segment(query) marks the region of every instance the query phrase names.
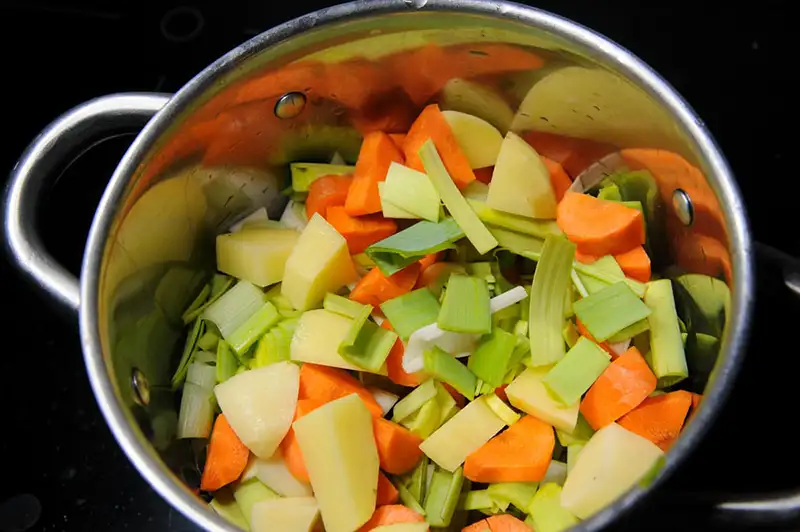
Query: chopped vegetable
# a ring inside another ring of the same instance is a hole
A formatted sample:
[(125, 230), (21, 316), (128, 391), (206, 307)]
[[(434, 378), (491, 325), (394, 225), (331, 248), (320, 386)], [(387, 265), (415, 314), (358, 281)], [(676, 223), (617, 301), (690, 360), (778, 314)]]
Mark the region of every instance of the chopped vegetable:
[(648, 320), (650, 328), (650, 349), (653, 371), (658, 379), (660, 387), (670, 386), (682, 380), (688, 376), (688, 369), (676, 311), (671, 282), (667, 279), (649, 282), (644, 302), (651, 310)]
[(437, 223), (422, 221), (411, 226), (367, 248), (366, 253), (375, 263), (385, 275), (391, 275), (416, 262), (428, 254), (452, 248), (454, 242), (464, 237), (464, 233), (453, 218), (446, 218)]
[(440, 210), (440, 197), (427, 175), (423, 173), (397, 163), (392, 163), (388, 169), (388, 173), (381, 189), (381, 201), (384, 205), (388, 203), (395, 207), (411, 214), (416, 218), (424, 219), (434, 223), (439, 222)]
[(373, 421), (370, 412), (359, 397), (353, 394), (331, 402), (298, 419), (294, 424), (294, 430), (301, 449), (326, 530), (330, 532), (352, 532), (368, 521), (375, 509), (379, 468), (378, 454), (373, 433)]
[(569, 191), (558, 205), (557, 223), (570, 240), (576, 243), (581, 252), (599, 256), (624, 253), (645, 243), (644, 219), (642, 212), (625, 206), (616, 202), (600, 200), (591, 196)]
[(631, 347), (608, 366), (603, 373), (591, 387), (582, 401), (580, 409), (584, 417), (595, 430), (599, 429), (615, 421), (632, 410), (648, 397), (656, 389), (657, 379), (639, 352), (635, 347)]
[(590, 294), (601, 290), (609, 285), (619, 282), (624, 282), (639, 298), (643, 298), (647, 285), (626, 277), (616, 261), (612, 256), (605, 256), (590, 264), (585, 264), (578, 262), (573, 263), (573, 267), (578, 274)]
[(358, 532), (370, 532), (381, 526), (405, 523), (425, 523), (424, 517), (418, 513), (402, 505), (385, 505), (377, 508), (371, 517), (362, 527), (358, 529)]
[(474, 399), (474, 394), (477, 382), (477, 377), (463, 364), (459, 362), (449, 354), (437, 347), (432, 348), (434, 349), (425, 352), (424, 359), (424, 371), (443, 382), (449, 384), (461, 394), (470, 400)]
[(490, 496), (494, 501), (513, 504), (518, 509), (523, 512), (527, 512), (530, 504), (538, 488), (538, 482), (502, 482), (498, 483), (490, 484), (487, 490)]
[(543, 239), (551, 235), (561, 235), (562, 233), (555, 222), (551, 220), (540, 220), (508, 213), (493, 209), (487, 206), (485, 202), (473, 199), (467, 199), (469, 204), (475, 212), (481, 221), (490, 226), (507, 229), (528, 235)]
[[(288, 469), (297, 480), (304, 483), (309, 483), (310, 481), (300, 447), (292, 427), (291, 426), (280, 446), (282, 455)], [(294, 422), (326, 403), (315, 399), (303, 399), (298, 399), (296, 408), (293, 419)]]
[(377, 307), (385, 302), (406, 294), (413, 289), (419, 275), (420, 264), (412, 264), (388, 276), (378, 268), (374, 268), (356, 284), (349, 296), (353, 301)]
[[(394, 332), (379, 326), (375, 322), (366, 321), (350, 344), (350, 338), (345, 339), (339, 348), (339, 353), (346, 360), (354, 364), (363, 370), (375, 373), (380, 373), (385, 366), (386, 360), (398, 337)], [(351, 332), (354, 330), (351, 325)]]
[(300, 399), (312, 399), (321, 405), (347, 396), (355, 393), (361, 398), (367, 408), (374, 417), (383, 417), (383, 410), (369, 391), (356, 379), (346, 372), (342, 370), (310, 363), (305, 363), (300, 367), (298, 395)]
[(349, 175), (345, 176), (339, 175), (328, 175), (319, 179), (312, 184), (307, 198), (305, 204), (305, 218), (309, 220), (316, 214), (326, 217), (329, 209), (336, 206), (344, 206), (348, 194), (353, 182), (353, 178)]
[(615, 259), (624, 272), (626, 276), (645, 283), (650, 280), (651, 274), (651, 261), (645, 250), (641, 245), (625, 253), (616, 255)]
[(546, 239), (534, 276), (530, 297), (529, 332), (531, 355), (531, 365), (536, 366), (545, 366), (564, 358), (565, 350), (562, 332), (565, 296), (570, 283), (570, 276), (575, 250), (575, 246), (562, 237), (550, 237)]
[(399, 492), (391, 482), (384, 474), (379, 472), (377, 489), (376, 504), (378, 506), (388, 505), (397, 503), (399, 499)]
[(531, 532), (531, 528), (527, 525), (512, 515), (504, 514), (498, 514), (477, 522), (463, 529), (462, 532)]
[(240, 508), (229, 489), (225, 488), (215, 491), (214, 497), (209, 504), (209, 505), (216, 513), (232, 524), (246, 531), (250, 530), (248, 522), (245, 518)]
[(292, 361), (311, 363), (345, 369), (356, 370), (363, 370), (360, 367), (344, 359), (339, 353), (339, 347), (350, 332), (353, 324), (353, 320), (344, 316), (322, 309), (317, 309), (304, 312), (300, 317), (290, 344), (290, 356)]
[(290, 200), (283, 212), (280, 219), (280, 222), (284, 227), (298, 231), (302, 231), (306, 227), (308, 220), (303, 204)]
[(343, 206), (332, 206), (327, 209), (326, 220), (346, 239), (350, 254), (357, 254), (363, 252), (367, 247), (392, 235), (397, 231), (397, 225), (393, 220), (377, 215), (372, 215), (357, 217), (349, 216)]
[(436, 397), (437, 392), (434, 380), (430, 379), (424, 382), (396, 404), (393, 413), (393, 420), (399, 422), (404, 420), (419, 410), (422, 406)]
[(576, 344), (547, 374), (542, 380), (549, 392), (566, 405), (571, 405), (580, 401), (581, 397), (604, 371), (609, 364), (610, 356), (593, 342), (585, 338), (581, 337)]
[(634, 338), (636, 336), (649, 330), (649, 319), (643, 319), (629, 326), (608, 338), (608, 343), (611, 344)]
[(517, 340), (515, 335), (504, 331), (498, 327), (494, 327), (489, 335), (484, 336), (474, 353), (469, 358), (468, 367), (478, 378), (495, 387), (502, 385), (505, 376), (508, 371)]
[(226, 339), (236, 354), (241, 357), (253, 344), (281, 319), (281, 317), (274, 305), (267, 301), (263, 306), (254, 313), (244, 322), (231, 333)]
[(214, 367), (201, 362), (193, 362), (188, 367), (182, 395), (177, 428), (177, 438), (207, 438), (210, 432), (214, 413), (214, 386), (216, 382), (216, 371)]
[(193, 357), (200, 337), (203, 333), (205, 326), (205, 322), (198, 318), (195, 321), (186, 339), (182, 355), (177, 368), (171, 380), (172, 389), (177, 390), (185, 379), (189, 366), (193, 361)]
[(574, 303), (573, 307), (576, 315), (595, 339), (601, 342), (639, 321), (651, 315), (651, 309), (636, 296), (625, 283), (620, 282), (609, 286), (604, 289)]
[(284, 275), (285, 264), (299, 237), (299, 233), (291, 229), (248, 229), (243, 231), (216, 236), (217, 269), (236, 278), (251, 282), (257, 286), (263, 287), (281, 281)]
[(218, 384), (226, 381), (234, 375), (238, 369), (239, 365), (237, 360), (230, 348), (230, 346), (224, 340), (220, 340), (217, 345), (216, 372), (216, 379)]
[(425, 512), (426, 520), (430, 525), (438, 527), (446, 527), (450, 525), (458, 503), (464, 478), (462, 469), (458, 468), (453, 472), (437, 469), (433, 474), (425, 500)]
[(203, 312), (202, 318), (215, 324), (219, 330), (223, 338), (227, 339), (244, 323), (264, 305), (265, 299), (263, 292), (247, 281), (239, 281), (236, 285), (220, 297)]
[(460, 275), (451, 275), (438, 317), (437, 324), (441, 330), (461, 333), (488, 334), (492, 330), (489, 291), (485, 281), (475, 277)]
[(557, 202), (561, 201), (566, 193), (570, 188), (572, 184), (572, 180), (566, 172), (561, 164), (556, 161), (540, 156), (542, 161), (546, 167), (550, 176), (550, 180)]
[(551, 461), (545, 476), (539, 484), (554, 483), (562, 487), (567, 477), (567, 464), (561, 461), (555, 459)]
[(252, 523), (253, 509), (257, 504), (265, 501), (276, 500), (281, 497), (267, 487), (256, 478), (252, 478), (246, 481), (237, 483), (233, 485), (233, 495), (241, 511), (249, 526), (252, 527)]
[(310, 485), (306, 482), (302, 482), (295, 478), (289, 469), (283, 457), (280, 452), (276, 452), (273, 456), (266, 459), (255, 459), (253, 462), (256, 477), (269, 488), (284, 497), (308, 497), (312, 496), (312, 491)]
[(579, 403), (567, 406), (551, 396), (543, 381), (549, 370), (548, 366), (541, 368), (528, 368), (513, 381), (506, 389), (506, 394), (513, 406), (543, 421), (552, 425), (558, 430), (573, 432), (577, 422), (579, 407)]
[(442, 114), (450, 127), (461, 149), (467, 158), (472, 169), (476, 169), (493, 166), (497, 159), (503, 140), (503, 136), (496, 128), (486, 121), (478, 117), (457, 111), (443, 111)]
[(355, 167), (341, 164), (301, 163), (291, 163), (290, 167), (292, 183), (292, 189), (296, 192), (308, 192), (312, 184), (321, 177), (333, 175), (336, 176), (351, 175), (355, 172)]
[[(404, 346), (402, 341), (398, 338), (395, 343), (386, 360), (387, 376), (392, 382), (401, 386), (418, 386), (424, 380), (419, 373), (408, 373), (404, 370), (403, 366)], [(381, 326), (390, 330), (393, 330), (389, 320), (385, 320)]]
[(422, 457), (420, 446), (422, 439), (398, 424), (381, 418), (374, 418), (374, 437), (380, 462), (380, 468), (389, 473), (399, 475), (407, 472), (413, 469)]
[(206, 461), (201, 480), (200, 488), (205, 491), (215, 491), (228, 484), (238, 479), (247, 464), (250, 453), (248, 449), (241, 441), (228, 423), (224, 415), (219, 415), (216, 419), (209, 443)]
[(484, 254), (497, 246), (497, 241), (486, 228), (453, 183), (432, 141), (425, 141), (419, 151), (419, 156), (425, 166), (426, 171), (430, 179), (440, 196), (445, 206), (479, 254)]
[(438, 262), (424, 270), (421, 274), (416, 285), (417, 288), (427, 287), (436, 298), (440, 298), (445, 286), (451, 275), (455, 273), (466, 274), (466, 269), (462, 264), (447, 262)]
[(282, 498), (263, 501), (255, 504), (252, 509), (251, 528), (252, 532), (268, 532), (276, 529), (287, 532), (311, 532), (318, 524), (320, 514), (317, 502), (314, 497), (308, 496), (306, 497)]
[(355, 319), (363, 313), (366, 308), (368, 317), (371, 309), (360, 303), (332, 293), (325, 294), (323, 301), (323, 308), (328, 311), (333, 312), (352, 319)]
[(510, 426), (515, 424), (522, 417), (512, 409), (500, 398), (495, 393), (491, 393), (486, 395), (487, 403), (496, 415), (502, 419), (506, 425)]
[(413, 332), (425, 326), (436, 322), (440, 312), (440, 304), (429, 289), (422, 288), (393, 298), (381, 304), (381, 309), (391, 323), (393, 328), (403, 340), (407, 340)]
[(564, 508), (562, 504), (562, 487), (554, 483), (547, 483), (542, 485), (534, 496), (529, 508), (530, 520), (533, 527), (536, 532), (560, 532), (566, 530), (579, 523), (579, 520), (571, 513)]
[(660, 446), (665, 442), (678, 437), (685, 421), (692, 403), (692, 394), (683, 390), (679, 390), (654, 397), (649, 397), (645, 399), (635, 408), (619, 419), (619, 425), (630, 431), (643, 437)]
[(354, 216), (377, 213), (381, 210), (378, 183), (385, 180), (391, 162), (403, 163), (404, 159), (403, 155), (388, 136), (384, 132), (377, 131), (368, 134), (364, 137), (356, 164), (354, 177), (345, 204), (347, 213)]
[[(385, 181), (377, 183), (381, 206), (381, 210), (385, 218), (398, 219), (406, 219), (413, 220), (420, 219), (420, 216), (406, 210), (388, 201), (385, 192), (386, 185)], [(437, 214), (441, 214), (440, 209)]]
[(384, 416), (388, 414), (399, 400), (399, 396), (376, 387), (367, 388), (377, 403), (380, 405)]

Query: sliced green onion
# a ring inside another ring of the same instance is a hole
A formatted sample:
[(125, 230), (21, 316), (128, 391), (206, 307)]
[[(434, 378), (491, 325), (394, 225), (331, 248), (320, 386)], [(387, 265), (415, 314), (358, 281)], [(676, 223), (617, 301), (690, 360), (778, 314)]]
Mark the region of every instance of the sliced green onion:
[(469, 357), (468, 368), (479, 378), (495, 387), (502, 385), (505, 376), (509, 367), (512, 355), (517, 343), (517, 339), (515, 335), (498, 328), (494, 328), (489, 335), (484, 336), (474, 353)]
[(424, 357), (424, 368), (425, 372), (440, 380), (448, 384), (468, 399), (473, 400), (477, 382), (477, 378), (467, 367), (452, 356), (438, 347), (434, 347), (433, 349), (425, 352)]
[(563, 508), (561, 504), (561, 486), (555, 483), (543, 483), (534, 496), (529, 508), (529, 518), (533, 525), (533, 529), (539, 532), (558, 532), (566, 530), (579, 523), (579, 519)]
[(490, 230), (494, 235), (494, 228), (501, 228), (543, 239), (552, 235), (558, 236), (563, 234), (554, 220), (540, 220), (518, 215), (502, 212), (487, 206), (485, 202), (474, 199), (468, 198), (467, 201), (482, 222), (491, 226)]
[(220, 331), (223, 338), (229, 340), (231, 335), (253, 315), (263, 307), (266, 300), (263, 292), (251, 283), (244, 281), (239, 281), (236, 285), (224, 294), (204, 311), (202, 317), (216, 325)]
[(239, 357), (243, 356), (250, 347), (262, 336), (281, 319), (281, 317), (274, 305), (270, 302), (266, 302), (253, 314), (243, 323), (226, 339), (234, 351)]
[(205, 326), (202, 319), (197, 318), (190, 332), (187, 337), (182, 355), (177, 368), (171, 380), (172, 389), (177, 390), (185, 379), (188, 367), (192, 362), (192, 355), (194, 354), (198, 341), (204, 330)]
[(380, 307), (384, 314), (391, 324), (397, 334), (406, 342), (412, 333), (425, 326), (436, 322), (440, 311), (440, 305), (433, 293), (428, 288), (421, 288), (384, 302)]
[(226, 381), (231, 377), (235, 375), (239, 365), (237, 358), (231, 350), (229, 345), (224, 340), (220, 340), (217, 345), (216, 372), (216, 380), (218, 384)]
[(688, 368), (674, 301), (671, 281), (667, 279), (649, 282), (645, 298), (645, 304), (652, 311), (648, 318), (650, 329), (650, 349), (652, 360), (652, 369), (658, 380), (660, 388), (671, 386), (684, 379), (688, 376)]
[[(574, 303), (574, 311), (583, 324), (595, 339), (600, 342), (606, 341), (610, 337), (637, 322), (648, 317), (652, 312), (625, 283), (619, 282)], [(672, 308), (674, 314), (674, 302)]]
[(391, 162), (381, 191), (381, 200), (415, 216), (435, 223), (439, 221), (440, 207), (440, 199), (439, 194), (426, 174), (397, 163)]
[(290, 168), (292, 184), (292, 189), (296, 192), (308, 192), (312, 183), (319, 178), (328, 175), (350, 175), (354, 173), (356, 167), (345, 165), (340, 165), (316, 163), (291, 163)]
[(441, 414), (438, 401), (435, 398), (425, 403), (416, 413), (400, 423), (410, 431), (423, 439), (429, 437), (440, 425)]
[(463, 474), (463, 469), (459, 467), (452, 473), (439, 469), (434, 471), (429, 490), (425, 503), (425, 512), (426, 520), (432, 527), (445, 527), (449, 526), (459, 500), (464, 479)]
[(366, 254), (386, 276), (391, 275), (424, 257), (425, 255), (452, 248), (454, 242), (464, 237), (464, 233), (453, 218), (446, 218), (437, 223), (421, 221), (391, 236), (368, 247), (365, 251)]
[(419, 156), (430, 179), (448, 210), (479, 254), (485, 254), (498, 245), (497, 241), (483, 224), (459, 191), (446, 169), (432, 141), (428, 139), (419, 150)]
[(280, 496), (265, 485), (256, 478), (252, 478), (246, 481), (234, 484), (233, 491), (233, 495), (248, 523), (250, 525), (253, 507), (259, 502), (280, 498)]
[(569, 446), (575, 444), (588, 442), (591, 437), (595, 432), (585, 419), (580, 413), (575, 427), (571, 433), (562, 430), (556, 429), (556, 433), (558, 440), (562, 446)]
[[(351, 326), (350, 332), (339, 347), (339, 354), (347, 361), (367, 371), (375, 373), (379, 372), (383, 366), (398, 337), (395, 332), (380, 327), (375, 323), (367, 320), (369, 314), (367, 314), (365, 320), (360, 328), (352, 344), (347, 343), (352, 339), (350, 335), (356, 326)], [(357, 320), (353, 320), (355, 325)]]
[(548, 373), (543, 379), (543, 382), (550, 392), (564, 404), (569, 405), (576, 404), (610, 363), (610, 355), (591, 340), (581, 337), (575, 345), (566, 354)]
[(538, 482), (503, 482), (489, 485), (487, 489), (489, 495), (496, 503), (501, 502), (505, 504), (513, 504), (515, 507), (523, 512), (527, 512), (532, 500), (538, 489)]
[(532, 366), (544, 366), (558, 361), (564, 357), (565, 349), (562, 332), (565, 296), (569, 285), (576, 246), (562, 237), (547, 237), (535, 272), (530, 297), (529, 331), (531, 358)]
[(443, 330), (462, 333), (487, 334), (492, 330), (489, 291), (485, 281), (474, 277), (461, 275), (451, 275), (444, 297), (437, 321), (439, 328)]
[(392, 421), (399, 422), (409, 417), (420, 409), (426, 403), (436, 397), (437, 392), (434, 380), (429, 379), (414, 389), (405, 397), (398, 402), (394, 407)]
[(398, 485), (397, 488), (400, 498), (401, 502), (407, 507), (422, 516), (426, 516), (426, 511), (421, 505), (419, 501), (414, 497), (406, 487), (402, 485)]
[(502, 400), (493, 393), (486, 394), (487, 405), (491, 408), (493, 412), (509, 426), (513, 425), (515, 423), (520, 419), (520, 415), (513, 410)]

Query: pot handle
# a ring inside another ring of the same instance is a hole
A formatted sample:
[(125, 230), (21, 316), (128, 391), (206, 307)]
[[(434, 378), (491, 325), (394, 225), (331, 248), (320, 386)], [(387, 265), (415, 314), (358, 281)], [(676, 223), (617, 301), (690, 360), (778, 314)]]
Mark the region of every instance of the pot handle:
[(2, 206), (6, 247), (12, 261), (21, 271), (59, 304), (76, 313), (79, 307), (79, 281), (44, 249), (36, 227), (36, 214), (45, 185), (57, 177), (59, 171), (79, 149), (86, 149), (92, 142), (119, 132), (143, 127), (169, 100), (170, 95), (155, 93), (120, 93), (99, 97), (74, 107), (49, 124), (27, 147), (11, 173)]

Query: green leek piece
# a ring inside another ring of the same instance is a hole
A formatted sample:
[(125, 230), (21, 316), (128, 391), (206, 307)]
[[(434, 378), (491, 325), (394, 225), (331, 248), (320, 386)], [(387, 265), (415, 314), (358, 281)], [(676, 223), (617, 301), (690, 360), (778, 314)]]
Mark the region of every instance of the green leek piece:
[(448, 282), (441, 308), (437, 321), (438, 327), (443, 330), (461, 333), (487, 334), (491, 332), (492, 326), (489, 291), (485, 281), (474, 277), (461, 275), (451, 275)]
[(492, 227), (490, 229), (497, 240), (500, 247), (516, 255), (519, 255), (534, 261), (538, 261), (541, 255), (544, 244), (544, 240), (537, 237), (527, 235), (500, 228)]
[(252, 478), (244, 482), (236, 483), (233, 487), (233, 495), (241, 511), (250, 526), (250, 519), (253, 507), (260, 502), (280, 498), (280, 496), (256, 478)]
[(601, 374), (610, 363), (610, 355), (591, 340), (581, 337), (575, 345), (566, 354), (547, 374), (542, 380), (549, 392), (565, 405), (572, 405), (580, 401), (581, 397)]
[(416, 512), (420, 515), (425, 516), (426, 512), (420, 503), (411, 493), (406, 487), (402, 485), (398, 485), (397, 488), (401, 502), (407, 507), (412, 510)]
[(700, 333), (695, 333), (686, 335), (685, 350), (689, 372), (692, 381), (697, 391), (702, 391), (710, 376), (718, 357), (720, 348), (720, 343), (718, 339), (712, 336)]
[(435, 223), (439, 221), (440, 207), (440, 199), (439, 194), (426, 174), (400, 164), (392, 162), (389, 167), (381, 192), (381, 201), (390, 204), (419, 218)]
[[(194, 300), (185, 311), (182, 316), (183, 324), (188, 324), (201, 312), (211, 293), (211, 284), (205, 284)], [(187, 317), (191, 317), (192, 319), (187, 320)]]
[(615, 334), (609, 337), (607, 341), (610, 343), (617, 343), (634, 337), (649, 330), (649, 323), (648, 319), (643, 319), (627, 327)]
[(448, 249), (454, 248), (453, 243), (465, 236), (462, 230), (453, 218), (448, 217), (437, 223), (421, 221), (395, 234), (368, 247), (364, 252), (386, 276), (391, 275), (429, 254)]
[(496, 282), (492, 269), (493, 263), (491, 262), (474, 262), (466, 264), (466, 268), (468, 275), (482, 279), (490, 286)]
[(232, 524), (246, 531), (250, 530), (249, 524), (232, 494), (229, 488), (226, 486), (214, 492), (214, 497), (209, 505), (216, 513)]
[(438, 404), (440, 413), (440, 420), (437, 428), (443, 424), (459, 411), (459, 409), (456, 401), (446, 388), (436, 381), (437, 394), (435, 399)]
[(416, 501), (420, 503), (424, 502), (426, 496), (427, 482), (427, 475), (429, 460), (424, 454), (421, 460), (414, 469), (409, 477), (406, 485), (408, 492), (414, 499)]
[(291, 338), (286, 341), (285, 336), (282, 343), (281, 339), (276, 333), (280, 327), (276, 327), (259, 339), (251, 366), (256, 368), (265, 366), (290, 359), (289, 343)]
[(324, 309), (353, 319), (360, 318), (366, 308), (371, 312), (371, 307), (338, 295), (331, 293), (327, 293), (323, 301), (323, 307)]
[(527, 512), (530, 505), (538, 489), (538, 482), (504, 482), (489, 485), (487, 490), (491, 499), (497, 503), (501, 502), (507, 504), (511, 504), (523, 512)]
[(404, 219), (420, 219), (420, 217), (415, 214), (404, 209), (387, 200), (385, 192), (385, 181), (383, 182), (378, 182), (377, 184), (382, 213), (385, 218)]
[(486, 397), (487, 404), (498, 417), (506, 423), (506, 425), (510, 426), (517, 422), (521, 416), (512, 409), (494, 393), (488, 393)]
[(580, 337), (580, 335), (572, 321), (567, 321), (562, 331), (562, 335), (568, 347), (571, 348), (575, 345)]
[(418, 153), (424, 167), (430, 179), (440, 196), (445, 206), (453, 218), (463, 230), (467, 238), (481, 255), (487, 253), (498, 245), (497, 241), (483, 224), (459, 191), (446, 169), (440, 157), (432, 140), (428, 139), (422, 146)]
[(562, 334), (565, 295), (570, 283), (570, 277), (576, 246), (562, 237), (547, 237), (534, 276), (530, 297), (529, 331), (531, 360), (533, 366), (551, 365), (565, 356), (565, 346)]
[(350, 175), (354, 173), (356, 167), (345, 165), (340, 165), (316, 163), (291, 163), (290, 168), (292, 183), (292, 189), (296, 192), (308, 192), (312, 183), (317, 179), (323, 176), (330, 175)]
[(577, 460), (579, 454), (582, 450), (586, 443), (576, 443), (571, 445), (567, 446), (567, 474), (569, 475)]
[(439, 380), (448, 384), (468, 399), (473, 400), (475, 396), (475, 392), (477, 381), (477, 377), (463, 364), (451, 355), (435, 345), (432, 350), (425, 351), (424, 356), (424, 371)]
[(653, 371), (657, 378), (660, 388), (671, 386), (684, 379), (688, 376), (688, 369), (676, 311), (671, 282), (667, 278), (649, 283), (645, 297), (645, 303), (652, 311), (648, 318), (650, 326), (650, 345)]
[[(575, 270), (573, 269), (570, 274), (572, 283), (575, 289), (581, 297), (585, 297), (589, 295), (589, 291)], [(565, 301), (565, 317), (570, 317), (573, 313), (572, 303), (573, 299), (572, 291), (568, 288)]]
[(600, 281), (606, 285), (614, 284), (619, 282), (623, 282), (641, 299), (645, 294), (646, 284), (640, 282), (625, 276), (615, 259), (609, 256), (608, 260), (604, 257), (592, 264), (584, 264), (576, 261), (573, 265), (573, 267), (579, 275), (584, 285), (591, 295), (593, 289), (598, 291), (606, 287), (591, 283), (593, 280)]
[(433, 433), (441, 424), (441, 412), (438, 401), (434, 399), (427, 402), (414, 414), (400, 423), (407, 429), (421, 438), (425, 439)]
[(587, 443), (591, 437), (595, 432), (585, 419), (582, 414), (579, 414), (576, 426), (571, 433), (557, 429), (556, 430), (556, 435), (562, 446), (568, 446), (579, 443)]
[(468, 360), (468, 367), (477, 377), (495, 387), (502, 385), (503, 379), (508, 371), (513, 353), (517, 343), (517, 337), (513, 334), (504, 331), (498, 328), (494, 328), (489, 335), (484, 336), (477, 348)]
[[(516, 322), (511, 332), (518, 337), (523, 337), (527, 338), (528, 328), (529, 324), (527, 318), (521, 319)], [(529, 308), (529, 305), (524, 305), (519, 308)]]
[(196, 308), (191, 311), (187, 311), (183, 316), (183, 320), (184, 324), (191, 323), (205, 311), (208, 307), (214, 303), (233, 286), (234, 280), (233, 278), (223, 274), (215, 274), (208, 286), (210, 287), (210, 294), (205, 302), (201, 306)]
[(730, 290), (724, 281), (700, 274), (684, 274), (676, 278), (673, 283), (677, 309), (679, 314), (693, 332), (721, 338), (730, 306)]
[(370, 372), (376, 373), (382, 368), (388, 356), (398, 337), (395, 332), (385, 329), (370, 321), (365, 321), (361, 327), (352, 345), (347, 345), (350, 335), (345, 339), (339, 348), (339, 354), (347, 361)]
[(354, 262), (357, 267), (360, 267), (366, 270), (369, 270), (375, 267), (376, 265), (369, 256), (366, 255), (366, 253), (360, 253), (352, 256)]
[(579, 523), (579, 519), (574, 516), (562, 507), (561, 502), (561, 486), (554, 483), (546, 483), (541, 486), (535, 495), (528, 509), (530, 521), (533, 529), (537, 532), (560, 532), (569, 528)]
[(281, 317), (274, 305), (269, 302), (265, 302), (262, 306), (243, 323), (226, 339), (234, 351), (239, 357), (243, 356), (250, 347), (262, 336), (281, 319)]
[(474, 199), (468, 199), (467, 201), (482, 222), (493, 227), (491, 231), (496, 227), (513, 231), (542, 239), (552, 235), (558, 236), (563, 234), (554, 220), (540, 220), (518, 215), (502, 212), (487, 206), (485, 202)]
[(194, 323), (190, 332), (187, 337), (182, 355), (177, 368), (171, 380), (171, 385), (173, 390), (177, 390), (185, 380), (189, 365), (193, 362), (193, 358), (197, 345), (199, 339), (205, 329), (205, 325), (203, 319), (197, 318)]
[(428, 288), (422, 288), (389, 300), (380, 305), (382, 311), (391, 324), (394, 330), (406, 342), (411, 334), (422, 327), (436, 322), (440, 311), (440, 306), (438, 300)]
[(599, 192), (597, 198), (603, 200), (621, 202), (622, 198), (619, 188), (613, 184), (609, 184), (602, 187)]
[(405, 397), (395, 404), (392, 411), (393, 415), (392, 420), (396, 422), (401, 422), (416, 412), (426, 403), (436, 397), (437, 392), (434, 380), (430, 379), (415, 388)]
[(464, 479), (463, 474), (463, 469), (459, 467), (452, 473), (438, 468), (433, 473), (425, 503), (425, 511), (426, 521), (433, 527), (448, 527), (458, 504)]
[[(372, 312), (372, 306), (355, 303), (360, 306), (354, 310), (353, 315), (349, 316), (352, 320), (350, 328), (348, 332), (343, 339), (339, 347), (340, 354), (354, 346), (360, 337), (362, 342), (368, 339), (371, 332), (368, 328), (365, 330), (370, 316)], [(363, 331), (366, 336), (361, 336)]]
[(211, 351), (215, 350), (220, 339), (216, 333), (212, 331), (207, 331), (198, 339), (197, 344), (198, 348), (202, 350)]
[(212, 322), (218, 327), (223, 338), (236, 347), (231, 340), (231, 335), (251, 317), (264, 307), (266, 301), (264, 293), (254, 285), (246, 281), (240, 281), (203, 312), (202, 318)]
[(482, 490), (475, 490), (469, 491), (461, 495), (458, 505), (459, 509), (467, 511), (480, 510), (492, 510), (493, 512), (505, 511), (505, 508), (502, 509), (498, 508), (488, 489), (484, 489)]
[(217, 380), (218, 384), (224, 382), (235, 375), (239, 365), (237, 358), (231, 350), (229, 344), (223, 340), (220, 340), (217, 345), (216, 370)]
[[(598, 343), (605, 341), (610, 337), (637, 322), (650, 316), (651, 312), (650, 308), (638, 298), (625, 283), (621, 282), (609, 286), (600, 291), (578, 301), (573, 305), (576, 315)], [(674, 302), (672, 308), (674, 314)]]

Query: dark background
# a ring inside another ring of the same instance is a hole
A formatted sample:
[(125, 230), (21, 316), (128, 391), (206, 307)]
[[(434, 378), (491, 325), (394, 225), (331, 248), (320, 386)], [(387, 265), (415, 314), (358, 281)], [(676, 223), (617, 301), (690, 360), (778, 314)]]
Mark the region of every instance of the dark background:
[[(790, 30), (789, 2), (722, 3), (676, 0), (665, 2), (541, 0), (534, 5), (589, 25), (627, 47), (662, 73), (698, 111), (726, 153), (743, 192), (756, 238), (800, 257), (796, 199), (797, 86), (789, 77), (800, 51)], [(108, 431), (92, 396), (82, 363), (75, 324), (59, 315), (2, 260), (0, 264), (5, 308), (3, 383), (6, 412), (0, 433), (0, 455), (5, 463), (0, 492), (0, 530), (195, 530), (154, 493), (127, 461)], [(0, 49), (3, 55), (2, 95), (5, 129), (0, 146), (0, 175), (3, 181), (27, 143), (56, 115), (91, 97), (117, 91), (175, 91), (195, 73), (229, 49), (266, 28), (329, 3), (303, 0), (279, 3), (279, 12), (272, 2), (165, 0), (157, 2), (66, 0), (0, 0)], [(682, 528), (698, 529), (697, 521), (672, 509), (666, 521), (662, 516), (673, 493), (726, 491), (735, 494), (796, 486), (800, 465), (791, 428), (796, 422), (797, 343), (794, 337), (800, 306), (780, 283), (780, 270), (758, 263), (757, 318), (748, 357), (730, 402), (692, 459), (664, 490), (617, 530), (664, 529), (671, 520), (684, 519)], [(109, 141), (73, 164), (55, 185), (37, 221), (51, 251), (76, 273), (95, 205), (117, 161), (130, 141), (130, 137)], [(27, 503), (37, 518), (16, 529), (10, 516)], [(192, 15), (165, 17), (171, 8), (187, 6), (203, 18), (198, 32)]]

